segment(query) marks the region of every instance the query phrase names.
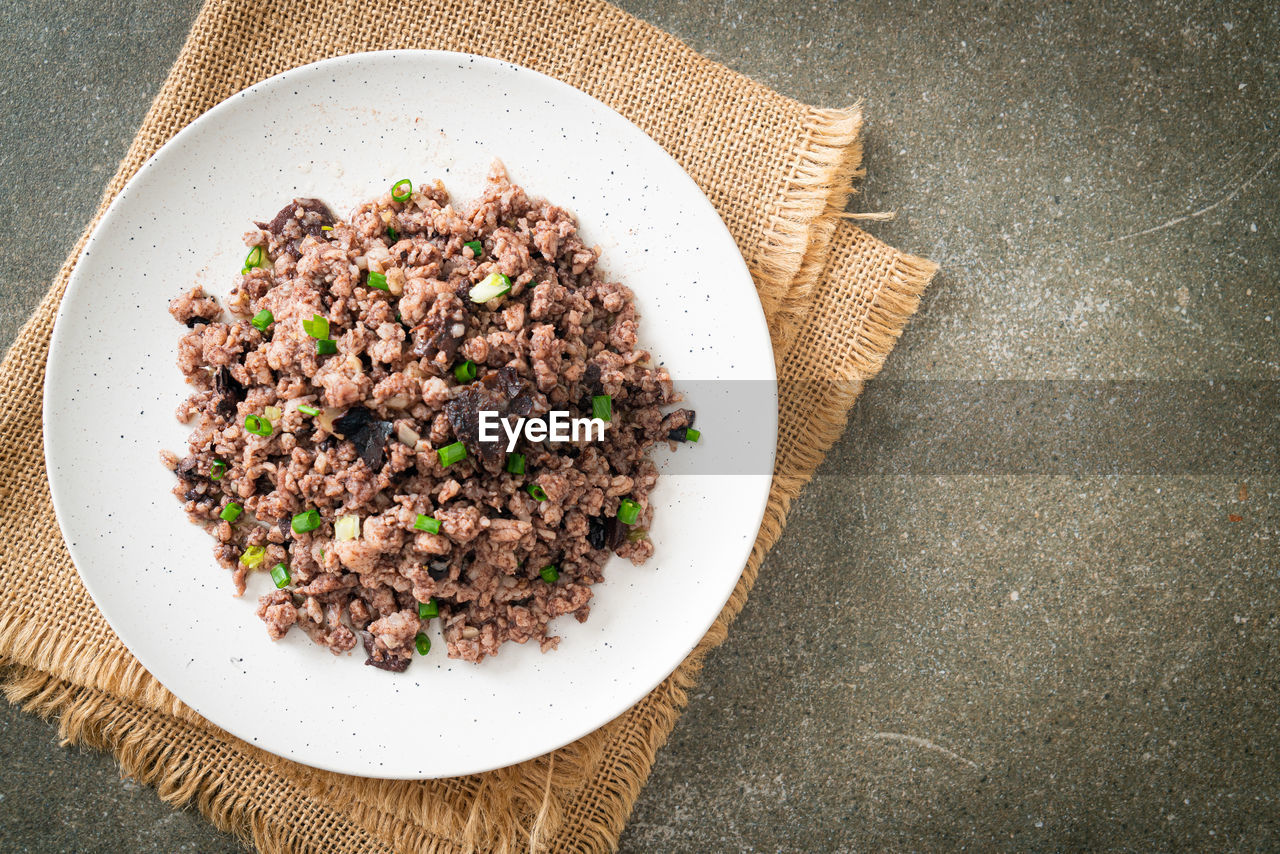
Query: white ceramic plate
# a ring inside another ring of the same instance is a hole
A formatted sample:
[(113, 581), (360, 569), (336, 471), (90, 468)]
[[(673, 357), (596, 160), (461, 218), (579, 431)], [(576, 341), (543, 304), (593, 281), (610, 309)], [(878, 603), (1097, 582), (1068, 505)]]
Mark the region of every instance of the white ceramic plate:
[[(617, 716), (666, 677), (704, 634), (734, 586), (757, 532), (767, 495), (776, 423), (775, 376), (768, 333), (750, 277), (729, 233), (695, 183), (645, 134), (607, 107), (563, 83), (514, 65), (463, 54), (409, 51), (353, 55), (298, 68), (251, 87), (203, 114), (146, 163), (110, 207), (75, 268), (53, 332), (44, 403), (45, 448), (53, 499), (66, 542), (88, 590), (122, 641), (163, 684), (209, 720), (258, 747), (306, 764), (345, 773), (394, 778), (451, 776), (508, 765), (562, 746)], [(449, 660), (437, 632), (433, 652), (399, 675), (364, 666), (362, 651), (335, 657), (298, 631), (273, 644), (253, 611), (270, 579), (256, 572), (244, 599), (233, 598), (230, 577), (212, 558), (212, 539), (185, 518), (157, 455), (162, 447), (185, 453), (186, 430), (172, 415), (188, 392), (175, 365), (176, 341), (185, 330), (167, 315), (167, 301), (197, 282), (224, 298), (246, 251), (239, 236), (296, 196), (320, 196), (341, 215), (406, 175), (418, 182), (441, 177), (457, 200), (474, 198), (494, 157), (504, 160), (515, 182), (576, 212), (586, 241), (602, 246), (606, 274), (635, 288), (642, 316), (641, 342), (670, 367), (678, 387), (720, 388), (716, 381), (754, 379), (769, 397), (748, 420), (731, 405), (711, 408), (693, 399), (704, 447), (683, 448), (663, 465), (713, 444), (745, 474), (672, 474), (654, 491), (656, 555), (643, 567), (611, 560), (585, 625), (563, 619), (552, 624), (563, 643), (552, 653), (513, 644), (479, 665)]]

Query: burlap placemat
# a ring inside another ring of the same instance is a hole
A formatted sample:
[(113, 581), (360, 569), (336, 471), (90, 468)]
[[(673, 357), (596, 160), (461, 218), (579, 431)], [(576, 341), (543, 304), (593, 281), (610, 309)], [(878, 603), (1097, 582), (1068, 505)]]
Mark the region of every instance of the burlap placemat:
[[(493, 0), (480, 6), (447, 0), (325, 3), (209, 0), (104, 197), (98, 216), (139, 166), (177, 131), (217, 102), (270, 75), (320, 58), (367, 50), (415, 47), (467, 51), (519, 62), (572, 84), (617, 109), (665, 147), (697, 181), (721, 214), (747, 260), (769, 319), (780, 375), (781, 412), (777, 470), (762, 530), (732, 599), (701, 644), (673, 675), (623, 716), (566, 748), (510, 768), (468, 777), (424, 782), (380, 781), (320, 772), (265, 753), (220, 731), (183, 706), (126, 652), (84, 591), (59, 535), (49, 498), (40, 438), (41, 393), (48, 342), (56, 310), (83, 237), (0, 367), (0, 518), (11, 535), (0, 541), (0, 653), (9, 699), (41, 714), (58, 716), (65, 739), (113, 751), (126, 772), (153, 785), (173, 804), (193, 803), (218, 826), (238, 833), (266, 852), (598, 851), (614, 847), (657, 751), (672, 728), (707, 651), (721, 642), (745, 600), (763, 556), (781, 533), (788, 507), (839, 433), (863, 382), (877, 372), (935, 269), (932, 263), (894, 251), (840, 216), (860, 161), (860, 112), (809, 108), (703, 58), (675, 39), (603, 2)], [(799, 383), (819, 378), (828, 390), (821, 399), (799, 393)]]

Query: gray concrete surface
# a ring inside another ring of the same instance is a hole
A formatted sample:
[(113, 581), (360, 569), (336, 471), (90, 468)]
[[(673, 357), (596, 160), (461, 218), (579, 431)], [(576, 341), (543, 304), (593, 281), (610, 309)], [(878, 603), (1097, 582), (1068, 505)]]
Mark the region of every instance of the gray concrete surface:
[[(912, 417), (946, 421), (973, 397), (972, 379), (1280, 380), (1280, 203), (1280, 7), (1267, 3), (749, 3), (625, 0), (622, 5), (719, 60), (796, 98), (831, 105), (866, 99), (868, 176), (856, 208), (898, 210), (897, 221), (872, 227), (884, 240), (942, 261), (945, 269), (886, 368), (884, 385), (871, 387), (853, 426), (803, 497), (729, 641), (714, 653), (622, 839), (624, 852), (957, 850), (1280, 850), (1280, 739), (1276, 650), (1280, 603), (1275, 422), (1254, 415), (1262, 433), (1249, 459), (1182, 470), (1150, 463), (1115, 474), (1016, 473), (1001, 461), (953, 467), (927, 459), (898, 473), (874, 474), (876, 461), (913, 438)], [(0, 21), (4, 230), (0, 234), (0, 340), (9, 341), (80, 230), (179, 45), (195, 4), (76, 6), (37, 0)], [(117, 775), (108, 758), (59, 747), (51, 726), (0, 708), (0, 851), (236, 851), (238, 844)]]

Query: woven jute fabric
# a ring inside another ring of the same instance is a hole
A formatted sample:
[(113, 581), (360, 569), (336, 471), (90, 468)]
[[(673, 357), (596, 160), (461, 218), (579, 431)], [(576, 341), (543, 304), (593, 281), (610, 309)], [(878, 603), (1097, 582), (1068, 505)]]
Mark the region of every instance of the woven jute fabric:
[[(732, 598), (701, 644), (673, 674), (627, 713), (577, 742), (543, 757), (489, 773), (434, 781), (384, 781), (320, 772), (268, 754), (217, 729), (182, 704), (141, 667), (113, 634), (82, 586), (61, 539), (49, 498), (41, 445), (41, 395), (49, 337), (67, 279), (84, 243), (83, 237), (0, 366), (0, 513), (11, 536), (0, 541), (0, 659), (8, 698), (35, 712), (57, 717), (65, 740), (111, 750), (127, 773), (151, 784), (173, 804), (193, 804), (218, 826), (240, 834), (266, 852), (600, 851), (614, 847), (658, 749), (670, 733), (707, 651), (721, 642), (748, 594), (764, 555), (782, 532), (788, 507), (839, 434), (863, 382), (878, 371), (934, 271), (932, 263), (897, 252), (855, 227), (841, 214), (860, 166), (859, 109), (817, 109), (795, 102), (700, 56), (681, 42), (605, 3), (545, 0), (329, 2), (209, 0), (105, 195), (97, 216), (147, 158), (180, 129), (219, 101), (268, 76), (325, 57), (377, 49), (430, 48), (466, 51), (519, 62), (569, 83), (610, 105), (650, 134), (692, 175), (725, 220), (751, 270), (770, 325), (780, 376), (780, 426), (777, 467), (762, 529)], [(824, 396), (802, 393), (815, 378), (823, 382)]]

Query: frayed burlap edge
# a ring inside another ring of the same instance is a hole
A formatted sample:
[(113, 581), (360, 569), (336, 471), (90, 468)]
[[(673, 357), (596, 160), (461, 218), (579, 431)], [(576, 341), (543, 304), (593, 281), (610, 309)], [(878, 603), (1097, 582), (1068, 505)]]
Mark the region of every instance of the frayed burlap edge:
[(827, 251), (855, 179), (861, 175), (863, 117), (860, 103), (846, 109), (811, 109), (802, 126), (795, 160), (786, 179), (786, 186), (772, 207), (752, 272), (774, 344), (775, 356), (780, 358), (779, 344), (793, 340), (793, 333), (812, 308), (812, 293), (827, 261)]

